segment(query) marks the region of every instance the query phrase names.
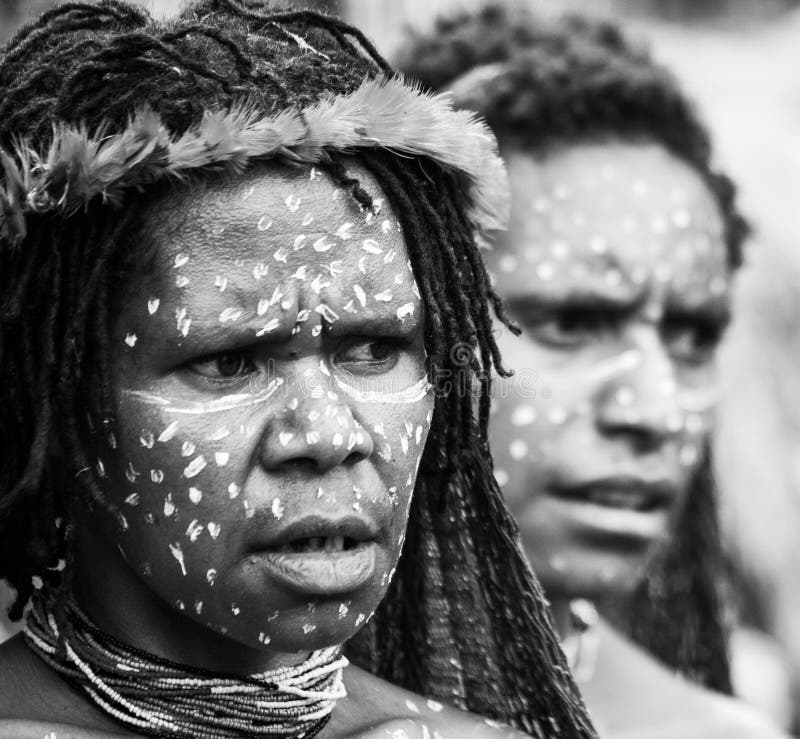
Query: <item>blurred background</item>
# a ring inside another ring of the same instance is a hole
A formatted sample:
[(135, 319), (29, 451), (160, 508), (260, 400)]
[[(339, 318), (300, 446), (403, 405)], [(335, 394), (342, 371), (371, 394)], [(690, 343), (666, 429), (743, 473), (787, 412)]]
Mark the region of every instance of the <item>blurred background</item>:
[[(800, 402), (800, 244), (800, 154), (800, 0), (506, 0), (510, 4), (527, 4), (549, 14), (571, 11), (614, 18), (653, 47), (654, 55), (674, 71), (697, 102), (714, 135), (718, 159), (740, 186), (743, 206), (757, 231), (737, 288), (734, 325), (727, 338), (722, 363), (723, 392), (715, 450), (724, 519), (732, 560), (742, 579), (744, 614), (751, 625), (775, 638), (773, 644), (759, 642), (758, 631), (737, 633), (738, 679), (743, 691), (788, 723), (793, 704), (800, 705), (800, 630), (794, 626), (800, 619), (800, 534)], [(362, 28), (390, 59), (409, 27), (425, 28), (438, 13), (479, 6), (479, 0), (304, 0), (303, 5), (334, 11)], [(8, 38), (25, 20), (55, 3), (47, 0), (0, 0), (0, 42)], [(181, 0), (149, 0), (141, 3), (159, 16), (176, 13)], [(794, 699), (774, 687), (791, 676), (795, 683)], [(5, 627), (0, 613), (0, 641)], [(9, 596), (0, 591), (0, 606)]]

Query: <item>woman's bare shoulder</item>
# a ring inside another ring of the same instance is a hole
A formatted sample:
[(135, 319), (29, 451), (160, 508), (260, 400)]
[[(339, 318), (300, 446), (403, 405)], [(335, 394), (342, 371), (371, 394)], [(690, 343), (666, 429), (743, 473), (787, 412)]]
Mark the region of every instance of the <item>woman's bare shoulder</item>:
[(380, 679), (358, 668), (350, 667), (346, 676), (349, 705), (343, 707), (339, 715), (357, 719), (348, 726), (342, 726), (335, 735), (350, 736), (360, 739), (385, 739), (397, 737), (409, 739), (517, 739), (528, 735), (476, 715), (415, 694)]
[(0, 739), (131, 739), (132, 734), (109, 734), (107, 730), (95, 730), (48, 722), (21, 720), (0, 720)]
[(31, 736), (37, 739), (112, 739), (135, 736), (117, 729), (115, 723), (102, 714), (80, 694), (72, 688), (28, 649), (20, 634), (0, 645), (0, 739), (26, 739)]

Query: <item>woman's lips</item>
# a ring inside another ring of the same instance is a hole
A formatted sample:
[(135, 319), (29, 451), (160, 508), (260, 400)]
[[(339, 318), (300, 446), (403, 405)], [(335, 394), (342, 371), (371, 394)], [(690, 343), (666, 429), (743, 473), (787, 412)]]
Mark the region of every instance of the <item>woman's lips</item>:
[(275, 582), (294, 592), (307, 596), (344, 594), (355, 590), (366, 584), (374, 575), (378, 550), (377, 536), (378, 528), (374, 523), (359, 516), (330, 517), (310, 515), (286, 525), (266, 539), (257, 543), (248, 559), (249, 564), (256, 567)]
[(330, 541), (326, 541), (321, 548), (309, 548), (305, 550), (293, 544), (291, 550), (285, 546), (276, 551), (267, 550), (250, 556), (250, 562), (263, 568), (270, 578), (287, 588), (303, 595), (334, 595), (343, 594), (356, 590), (366, 584), (373, 576), (376, 564), (377, 543), (373, 541), (359, 542), (347, 550)]

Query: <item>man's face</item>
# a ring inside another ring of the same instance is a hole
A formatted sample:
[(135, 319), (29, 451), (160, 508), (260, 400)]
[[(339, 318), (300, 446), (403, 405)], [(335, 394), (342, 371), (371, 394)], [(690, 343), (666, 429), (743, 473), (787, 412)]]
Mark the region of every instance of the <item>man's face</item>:
[(659, 147), (608, 143), (577, 145), (555, 151), (541, 161), (520, 153), (508, 157), (513, 197), (512, 226), (488, 257), (497, 288), (524, 331), (521, 338), (502, 335), (500, 345), (507, 365), (517, 370), (515, 378), (496, 387), (495, 411), (490, 428), (498, 478), (520, 525), (524, 544), (537, 574), (551, 590), (590, 597), (633, 587), (656, 544), (667, 536), (701, 460), (715, 394), (715, 350), (729, 311), (729, 276), (720, 215), (708, 188), (692, 170)]
[[(120, 511), (114, 526), (105, 523), (94, 533), (146, 583), (151, 594), (190, 619), (249, 646), (294, 652), (345, 641), (372, 613), (385, 593), (400, 554), (417, 467), (427, 438), (433, 405), (425, 370), (423, 310), (398, 222), (386, 203), (377, 215), (362, 212), (350, 196), (318, 170), (284, 168), (272, 165), (229, 183), (160, 202), (148, 216), (145, 238), (155, 250), (154, 268), (133, 274), (112, 322), (112, 390), (117, 416), (115, 447), (100, 454), (107, 494)], [(354, 172), (374, 194), (380, 190), (367, 172), (355, 167)]]

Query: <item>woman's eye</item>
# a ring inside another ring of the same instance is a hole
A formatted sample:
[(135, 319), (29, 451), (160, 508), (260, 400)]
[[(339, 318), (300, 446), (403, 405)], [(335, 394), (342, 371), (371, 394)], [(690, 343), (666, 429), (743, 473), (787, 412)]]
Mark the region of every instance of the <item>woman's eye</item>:
[(352, 342), (339, 350), (334, 357), (334, 363), (338, 366), (342, 366), (352, 372), (364, 372), (371, 373), (388, 371), (396, 365), (400, 348), (396, 341), (383, 339), (366, 339)]
[(563, 308), (529, 324), (528, 332), (535, 338), (549, 345), (566, 348), (580, 345), (597, 337), (612, 328), (613, 320), (603, 315), (602, 311), (580, 308)]
[(662, 328), (662, 338), (669, 354), (678, 360), (693, 364), (700, 364), (710, 361), (722, 337), (722, 328), (713, 322), (688, 319), (673, 319), (665, 322)]
[(256, 370), (250, 359), (244, 354), (240, 352), (231, 352), (229, 353), (221, 353), (192, 363), (188, 366), (193, 372), (210, 379), (231, 379), (244, 376)]

